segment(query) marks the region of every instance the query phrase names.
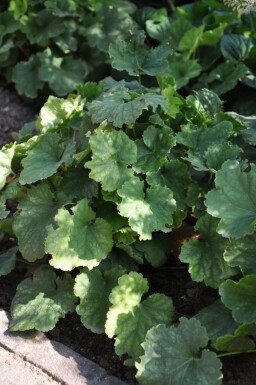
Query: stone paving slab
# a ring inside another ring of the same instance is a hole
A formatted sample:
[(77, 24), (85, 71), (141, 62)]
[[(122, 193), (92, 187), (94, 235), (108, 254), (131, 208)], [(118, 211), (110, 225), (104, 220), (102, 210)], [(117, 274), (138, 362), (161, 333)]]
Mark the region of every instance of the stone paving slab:
[(8, 332), (8, 314), (4, 311), (0, 309), (0, 363), (1, 383), (8, 385), (107, 385), (129, 385), (115, 377), (108, 375), (105, 370), (93, 362), (83, 357), (69, 348), (58, 342), (47, 339), (43, 333), (35, 332), (12, 333)]

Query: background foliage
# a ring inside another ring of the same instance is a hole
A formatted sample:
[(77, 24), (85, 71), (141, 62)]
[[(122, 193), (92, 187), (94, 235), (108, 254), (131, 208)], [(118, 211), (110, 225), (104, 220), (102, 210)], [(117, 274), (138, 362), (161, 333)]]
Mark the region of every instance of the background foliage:
[[(174, 8), (172, 3), (148, 6), (124, 1), (63, 2), (22, 0), (2, 7), (1, 17), (10, 28), (2, 31), (2, 48), (6, 49), (1, 62), (7, 79), (14, 82), (18, 92), (29, 98), (46, 97), (51, 89), (55, 94), (48, 97), (41, 109), (36, 122), (25, 125), (15, 137), (15, 142), (5, 145), (0, 152), (0, 230), (16, 239), (13, 245), (0, 254), (0, 275), (8, 274), (15, 266), (17, 258), (40, 265), (33, 276), (25, 279), (18, 287), (12, 303), (11, 331), (34, 329), (48, 331), (69, 312), (76, 311), (85, 327), (114, 339), (116, 354), (127, 357), (126, 365), (136, 365), (138, 382), (147, 385), (221, 384), (221, 355), (254, 350), (256, 317), (254, 296), (256, 277), (254, 258), (256, 202), (253, 194), (256, 182), (255, 155), (255, 115), (251, 115), (255, 99), (255, 14), (240, 15), (219, 2), (207, 0)], [(215, 289), (215, 302), (189, 319), (177, 317), (172, 299), (166, 294), (152, 292), (150, 277), (145, 272), (145, 267), (166, 268), (186, 263), (192, 279)], [(175, 230), (192, 223), (194, 227), (193, 235), (183, 243), (177, 260), (169, 253)]]

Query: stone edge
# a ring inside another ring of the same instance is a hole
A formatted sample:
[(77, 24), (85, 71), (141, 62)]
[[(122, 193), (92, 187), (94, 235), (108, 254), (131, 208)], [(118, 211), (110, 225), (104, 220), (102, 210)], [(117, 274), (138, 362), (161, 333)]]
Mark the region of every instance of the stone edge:
[(9, 314), (5, 311), (0, 309), (0, 346), (5, 349), (18, 355), (27, 361), (31, 363), (64, 385), (129, 385), (115, 377), (108, 374), (105, 370), (95, 363), (89, 360), (62, 344), (58, 342), (50, 340), (41, 332), (8, 332)]

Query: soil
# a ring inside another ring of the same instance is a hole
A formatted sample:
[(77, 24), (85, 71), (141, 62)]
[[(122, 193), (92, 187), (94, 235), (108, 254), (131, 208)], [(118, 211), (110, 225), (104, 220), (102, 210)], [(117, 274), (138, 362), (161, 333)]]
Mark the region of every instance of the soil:
[[(214, 301), (217, 296), (216, 291), (208, 288), (201, 284), (192, 282), (186, 268), (178, 262), (175, 257), (179, 243), (179, 239), (184, 238), (184, 230), (187, 235), (192, 230), (189, 224), (181, 231), (177, 231), (175, 244), (170, 246), (170, 251), (173, 256), (167, 266), (159, 269), (152, 274), (150, 265), (143, 267), (143, 274), (148, 278), (152, 292), (161, 292), (172, 297), (176, 310), (175, 319), (182, 315), (191, 317), (201, 309)], [(63, 343), (82, 355), (104, 367), (108, 372), (124, 380), (131, 385), (138, 385), (135, 376), (135, 369), (124, 366), (123, 360), (117, 357), (114, 351), (114, 342), (103, 335), (97, 335), (84, 328), (77, 314), (72, 314), (60, 320), (56, 327), (49, 333), (48, 337)], [(12, 132), (18, 131), (24, 123), (34, 120), (37, 110), (32, 106), (22, 101), (16, 93), (12, 90), (0, 87), (0, 145), (10, 142)], [(241, 354), (237, 356), (227, 357), (222, 360), (224, 377), (222, 385), (256, 385), (256, 354)], [(27, 269), (25, 264), (19, 263), (16, 269), (9, 275), (0, 278), (0, 309), (9, 310), (18, 283), (31, 273), (31, 268)], [(0, 233), (0, 241), (4, 248), (3, 240)]]
[(6, 143), (12, 142), (12, 133), (16, 132), (26, 123), (28, 123), (34, 120), (38, 110), (22, 101), (15, 91), (5, 88), (0, 86), (0, 147)]

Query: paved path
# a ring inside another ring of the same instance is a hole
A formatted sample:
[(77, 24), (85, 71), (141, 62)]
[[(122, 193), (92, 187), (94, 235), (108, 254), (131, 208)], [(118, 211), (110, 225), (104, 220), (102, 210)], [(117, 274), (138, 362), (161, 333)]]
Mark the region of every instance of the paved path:
[(128, 385), (115, 377), (108, 375), (104, 369), (60, 343), (47, 339), (43, 333), (37, 332), (15, 333), (8, 333), (8, 317), (6, 312), (0, 310), (0, 372), (1, 384), (8, 385)]

